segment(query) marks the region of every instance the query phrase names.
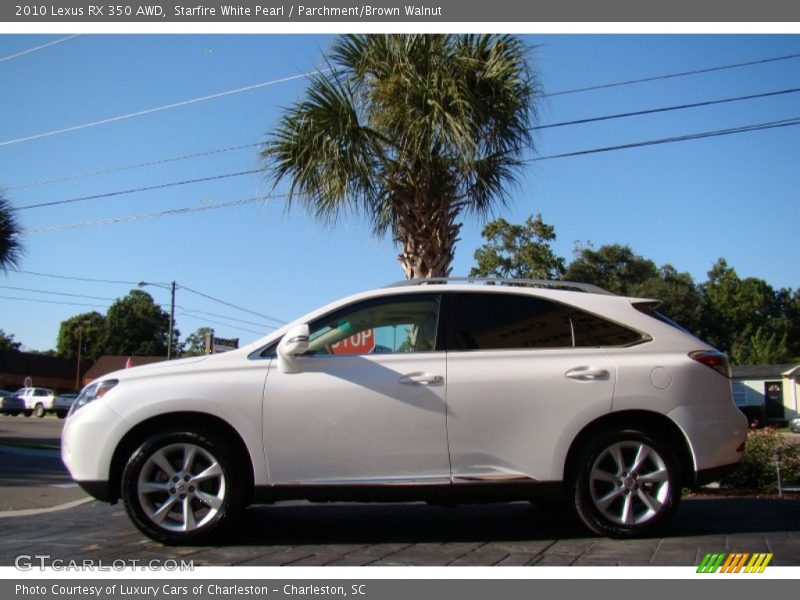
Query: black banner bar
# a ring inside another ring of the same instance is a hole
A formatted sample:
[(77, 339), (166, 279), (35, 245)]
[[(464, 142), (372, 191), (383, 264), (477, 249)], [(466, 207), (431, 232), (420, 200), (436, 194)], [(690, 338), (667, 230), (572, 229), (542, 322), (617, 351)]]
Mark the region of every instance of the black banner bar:
[(101, 0), (4, 0), (0, 5), (0, 22), (48, 23), (71, 22), (105, 23), (118, 22), (233, 22), (254, 23), (287, 22), (307, 23), (318, 22), (405, 22), (409, 23), (464, 22), (793, 22), (800, 22), (800, 3), (793, 0), (680, 0), (540, 0), (411, 0), (404, 2), (377, 0), (373, 2), (330, 0), (306, 0), (302, 2), (281, 2), (273, 0), (236, 0), (228, 3), (215, 0), (157, 0), (153, 2), (117, 2), (105, 3)]

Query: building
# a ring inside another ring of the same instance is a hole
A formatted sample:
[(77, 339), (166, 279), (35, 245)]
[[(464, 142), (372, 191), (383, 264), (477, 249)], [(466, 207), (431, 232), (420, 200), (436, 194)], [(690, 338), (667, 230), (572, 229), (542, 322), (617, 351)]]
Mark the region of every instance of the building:
[(751, 422), (757, 420), (761, 423), (781, 424), (800, 415), (798, 411), (798, 381), (800, 377), (800, 365), (785, 364), (781, 365), (751, 365), (735, 366), (731, 368), (733, 393), (736, 404), (745, 414)]
[(13, 351), (2, 351), (0, 355), (0, 389), (14, 391), (26, 386), (51, 388), (58, 392), (76, 391), (76, 387), (80, 387), (79, 381), (91, 365), (91, 361), (81, 361), (80, 370), (76, 359), (62, 358), (41, 354)]

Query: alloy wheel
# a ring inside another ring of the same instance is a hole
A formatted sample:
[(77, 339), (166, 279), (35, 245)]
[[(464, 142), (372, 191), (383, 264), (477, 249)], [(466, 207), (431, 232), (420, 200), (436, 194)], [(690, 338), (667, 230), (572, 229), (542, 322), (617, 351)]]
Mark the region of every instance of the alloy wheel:
[(626, 440), (611, 444), (602, 451), (593, 462), (589, 475), (589, 488), (592, 501), (602, 517), (615, 524), (629, 526), (645, 524), (658, 515), (665, 503), (669, 501), (671, 489), (669, 470), (663, 457), (650, 445), (642, 441)]
[(226, 498), (227, 486), (224, 470), (215, 456), (205, 448), (191, 443), (174, 443), (158, 449), (146, 459), (139, 474), (136, 489), (140, 505), (148, 519), (158, 527), (175, 532), (191, 532), (208, 524), (218, 515)]

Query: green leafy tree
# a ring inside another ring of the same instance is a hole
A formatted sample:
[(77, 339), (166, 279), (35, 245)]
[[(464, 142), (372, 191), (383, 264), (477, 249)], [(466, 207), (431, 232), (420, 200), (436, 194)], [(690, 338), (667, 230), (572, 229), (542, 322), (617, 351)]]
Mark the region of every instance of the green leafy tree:
[[(101, 345), (103, 354), (142, 356), (147, 355), (158, 356), (166, 356), (170, 315), (159, 307), (149, 294), (137, 289), (130, 291), (127, 296), (118, 300), (109, 307), (105, 319), (105, 330)], [(173, 332), (173, 346), (176, 355), (179, 354), (180, 348), (178, 343), (179, 333), (176, 328)]]
[(752, 326), (748, 325), (742, 335), (738, 336), (733, 340), (730, 355), (732, 362), (736, 364), (780, 364), (789, 362), (791, 358), (787, 343), (787, 334), (780, 335), (778, 331), (769, 332), (762, 325), (752, 330)]
[(188, 335), (184, 343), (184, 347), (183, 356), (189, 357), (192, 356), (197, 356), (205, 354), (205, 339), (207, 334), (213, 335), (215, 331), (212, 327), (200, 327), (194, 332)]
[(522, 225), (512, 224), (501, 218), (490, 222), (483, 228), (482, 235), (487, 241), (473, 254), (477, 265), (470, 270), (470, 276), (490, 276), (508, 278), (549, 279), (560, 279), (565, 273), (564, 259), (553, 252), (551, 244), (556, 238), (554, 227), (543, 222), (540, 213), (535, 219), (530, 215)]
[(62, 321), (60, 325), (56, 349), (59, 356), (67, 358), (77, 358), (78, 345), (80, 341), (82, 358), (95, 361), (103, 354), (105, 354), (103, 346), (105, 339), (105, 317), (97, 311), (83, 313)]
[(11, 351), (18, 352), (21, 346), (21, 342), (14, 342), (14, 334), (7, 334), (0, 328), (0, 351)]
[(365, 218), (379, 237), (389, 233), (401, 250), (398, 259), (407, 277), (448, 276), (464, 213), (484, 217), (507, 200), (509, 188), (523, 165), (522, 152), (531, 145), (531, 126), (535, 117), (533, 102), (537, 87), (523, 42), (509, 35), (350, 35), (337, 38), (327, 59), (331, 70), (313, 75), (303, 98), (288, 108), (261, 152), (274, 186), (285, 180), (289, 181), (289, 204), (299, 201), (316, 217), (330, 224), (345, 212)]
[(633, 283), (629, 288), (630, 294), (637, 297), (650, 298), (661, 300), (658, 310), (688, 330), (694, 332), (700, 332), (703, 314), (702, 298), (697, 286), (690, 274), (678, 272), (672, 265), (664, 265), (658, 268), (657, 274), (641, 282)]
[(576, 248), (574, 260), (569, 264), (564, 275), (564, 280), (595, 284), (616, 294), (630, 295), (633, 288), (659, 276), (658, 269), (654, 262), (634, 253), (628, 245), (612, 244), (602, 246), (596, 250), (590, 246), (583, 246)]
[[(708, 273), (708, 280), (700, 287), (703, 298), (704, 319), (702, 325), (702, 335), (717, 347), (731, 353), (735, 360), (748, 362), (760, 357), (781, 355), (788, 359), (790, 353), (785, 343), (792, 328), (792, 315), (785, 300), (787, 293), (779, 294), (763, 280), (751, 277), (742, 280), (724, 259), (719, 259)], [(755, 342), (759, 347), (751, 345)]]
[(23, 252), (23, 246), (20, 237), (20, 227), (14, 211), (6, 197), (4, 191), (0, 188), (0, 267), (6, 273), (10, 267), (12, 269), (18, 268)]

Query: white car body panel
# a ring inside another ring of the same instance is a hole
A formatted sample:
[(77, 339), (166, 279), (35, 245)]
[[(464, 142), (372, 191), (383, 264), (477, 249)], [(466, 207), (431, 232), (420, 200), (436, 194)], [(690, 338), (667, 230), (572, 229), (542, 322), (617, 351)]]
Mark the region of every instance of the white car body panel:
[[(557, 481), (562, 478), (564, 461), (571, 441), (584, 424), (611, 411), (615, 377), (615, 366), (596, 348), (580, 348), (576, 353), (573, 349), (539, 350), (496, 350), (447, 353), (448, 428), (454, 481), (497, 481), (527, 478), (539, 481)], [(566, 377), (564, 373), (577, 368), (601, 369), (608, 373), (607, 378), (581, 381)]]
[[(272, 360), (265, 389), (264, 410), (264, 446), (272, 482), (278, 484), (313, 484), (448, 483), (450, 475), (445, 418), (444, 379), (446, 365), (444, 353), (375, 354), (360, 356), (298, 357), (301, 373), (282, 373), (277, 367), (277, 360)], [(427, 374), (440, 380), (431, 384), (402, 383), (404, 377)]]

